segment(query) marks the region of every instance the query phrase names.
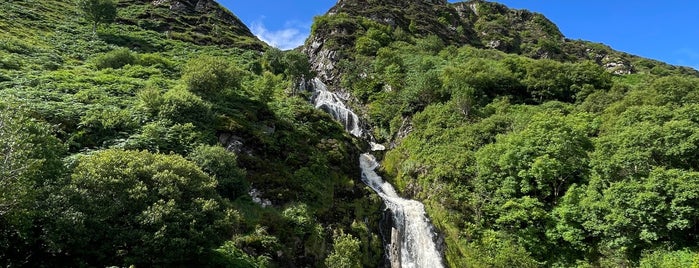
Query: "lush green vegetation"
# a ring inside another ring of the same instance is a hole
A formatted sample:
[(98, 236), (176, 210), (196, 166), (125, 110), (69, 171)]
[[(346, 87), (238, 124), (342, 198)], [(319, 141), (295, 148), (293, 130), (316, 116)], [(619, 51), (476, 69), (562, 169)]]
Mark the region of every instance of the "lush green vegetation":
[(694, 161), (699, 155), (699, 127), (696, 115), (699, 77), (686, 75), (681, 69), (668, 68), (661, 72), (651, 70), (629, 75), (613, 75), (592, 61), (565, 62), (543, 59), (536, 60), (517, 55), (469, 47), (445, 46), (436, 38), (391, 41), (372, 56), (357, 48), (354, 61), (345, 63), (343, 85), (352, 90), (374, 128), (374, 135), (381, 140), (398, 144), (383, 159), (384, 172), (407, 195), (423, 200), (433, 221), (445, 236), (447, 261), (452, 267), (621, 266), (659, 266), (674, 262), (691, 264), (698, 255), (699, 201), (699, 162)]
[[(511, 10), (502, 5), (472, 0), (473, 6), (454, 4), (466, 10), (477, 9), (463, 19), (471, 22), (461, 26), (474, 28), (478, 40), (471, 42), (442, 35), (424, 35), (417, 29), (427, 21), (411, 21), (409, 25), (397, 19), (394, 29), (365, 18), (384, 18), (384, 13), (370, 11), (387, 7), (360, 7), (347, 4), (337, 8), (334, 14), (318, 18), (314, 27), (316, 37), (326, 35), (326, 47), (343, 55), (339, 64), (342, 87), (352, 92), (356, 106), (369, 121), (378, 140), (395, 146), (383, 157), (383, 172), (404, 195), (423, 200), (432, 219), (446, 240), (446, 260), (451, 267), (654, 267), (699, 265), (699, 209), (699, 161), (699, 122), (695, 113), (699, 86), (697, 71), (643, 59), (617, 52), (603, 45), (580, 41), (565, 40), (556, 27), (541, 15)], [(418, 16), (401, 12), (390, 13), (392, 18)], [(411, 3), (407, 10), (430, 4)], [(348, 35), (327, 35), (332, 32), (341, 32)]]
[[(0, 27), (0, 160), (0, 266), (193, 266), (238, 267), (317, 266), (343, 261), (348, 255), (356, 265), (371, 266), (381, 262), (383, 249), (377, 235), (379, 200), (366, 198), (370, 190), (358, 182), (358, 146), (331, 117), (313, 108), (299, 93), (292, 97), (292, 81), (308, 76), (308, 58), (299, 52), (259, 51), (260, 42), (244, 31), (220, 33), (189, 24), (197, 14), (190, 18), (144, 1), (120, 1), (115, 23), (92, 27), (106, 19), (79, 16), (78, 1), (14, 1), (2, 5)], [(210, 22), (217, 23), (231, 19), (225, 10), (207, 13)], [(189, 32), (198, 38), (190, 41), (177, 33)], [(167, 23), (176, 29), (158, 28)]]
[(85, 19), (93, 23), (93, 33), (96, 33), (96, 29), (99, 24), (106, 23), (111, 23), (115, 20), (117, 13), (117, 6), (115, 1), (111, 0), (82, 0), (78, 2), (78, 6), (83, 15)]
[[(373, 267), (383, 263), (382, 241), (378, 236), (381, 200), (359, 182), (358, 155), (360, 145), (327, 115), (314, 109), (293, 84), (312, 75), (307, 57), (301, 52), (266, 49), (230, 12), (219, 10), (174, 12), (150, 1), (119, 0), (115, 19), (86, 17), (78, 3), (111, 1), (69, 1), (11, 1), (0, 10), (0, 266), (54, 266)], [(357, 98), (350, 104), (365, 116), (379, 142), (395, 145), (382, 157), (383, 172), (404, 195), (423, 200), (433, 222), (444, 237), (446, 262), (453, 267), (690, 267), (699, 266), (699, 84), (697, 71), (630, 56), (601, 45), (563, 39), (554, 25), (539, 14), (514, 12), (499, 5), (480, 2), (475, 13), (463, 17), (451, 8), (424, 6), (362, 6), (361, 11), (318, 17), (312, 31), (315, 36), (328, 35), (323, 45), (338, 52), (339, 83)], [(394, 14), (395, 28), (369, 19), (373, 13)], [(609, 62), (632, 66), (634, 74), (606, 66)]]

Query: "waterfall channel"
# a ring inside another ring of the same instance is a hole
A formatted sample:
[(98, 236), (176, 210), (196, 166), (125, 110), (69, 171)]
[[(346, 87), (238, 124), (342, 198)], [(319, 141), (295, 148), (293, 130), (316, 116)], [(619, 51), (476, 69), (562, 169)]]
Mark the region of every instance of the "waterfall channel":
[[(442, 258), (435, 242), (436, 235), (434, 229), (425, 212), (424, 205), (417, 201), (405, 199), (398, 196), (394, 188), (389, 183), (384, 181), (375, 171), (379, 164), (370, 152), (360, 155), (360, 166), (362, 173), (362, 181), (376, 192), (382, 199), (386, 208), (391, 214), (391, 234), (383, 234), (387, 253), (392, 268), (400, 268), (443, 267)], [(347, 108), (340, 97), (335, 93), (328, 90), (326, 85), (319, 78), (315, 78), (310, 82), (314, 92), (312, 101), (316, 108), (321, 109), (329, 114), (343, 125), (347, 131), (356, 137), (369, 140), (371, 136), (361, 127), (359, 118), (356, 113)], [(370, 141), (372, 151), (386, 150), (383, 146)]]

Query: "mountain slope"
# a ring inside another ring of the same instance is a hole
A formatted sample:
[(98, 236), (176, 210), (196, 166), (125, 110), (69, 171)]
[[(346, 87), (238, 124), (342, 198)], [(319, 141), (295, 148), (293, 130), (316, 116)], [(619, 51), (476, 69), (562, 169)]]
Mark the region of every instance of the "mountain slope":
[[(378, 224), (379, 200), (366, 198), (370, 191), (359, 182), (358, 145), (339, 125), (291, 90), (296, 73), (307, 73), (289, 64), (288, 59), (306, 60), (302, 53), (271, 50), (263, 56), (260, 50), (268, 48), (229, 12), (212, 1), (124, 1), (119, 1), (116, 23), (99, 26), (95, 34), (79, 13), (75, 1), (8, 1), (0, 11), (0, 159), (0, 266), (19, 267), (93, 266), (296, 267), (323, 266), (336, 243), (356, 245), (352, 260), (371, 267), (382, 260)], [(344, 258), (343, 251), (332, 256)]]
[(117, 22), (99, 27), (95, 35), (77, 10), (75, 1), (8, 1), (0, 11), (0, 213), (0, 266), (71, 266), (322, 267), (385, 267), (380, 231), (381, 199), (360, 182), (359, 153), (366, 144), (351, 137), (331, 117), (309, 105), (309, 93), (294, 87), (314, 72), (364, 118), (373, 136), (390, 149), (381, 158), (381, 175), (393, 183), (401, 195), (422, 200), (444, 243), (445, 263), (452, 267), (649, 266), (689, 266), (698, 258), (699, 224), (699, 79), (696, 71), (617, 52), (603, 45), (565, 39), (551, 22), (541, 15), (483, 1), (450, 4), (444, 1), (342, 0), (328, 14), (317, 18), (304, 49), (313, 70), (307, 70), (306, 57), (298, 51), (278, 52), (255, 38), (235, 16), (210, 0), (119, 1)]
[(233, 14), (212, 0), (124, 0), (119, 2), (121, 16), (119, 22), (127, 24), (137, 25), (147, 30), (152, 30), (163, 33), (167, 33), (170, 38), (191, 42), (202, 45), (214, 44), (218, 45), (239, 47), (247, 49), (262, 50), (266, 45), (255, 37), (248, 28)]
[(370, 47), (363, 52), (371, 54), (376, 52), (379, 47), (386, 46), (389, 40), (405, 40), (410, 37), (422, 38), (436, 35), (445, 45), (470, 45), (480, 48), (492, 48), (508, 53), (514, 53), (533, 58), (552, 59), (567, 62), (590, 60), (617, 74), (628, 74), (638, 72), (646, 72), (655, 67), (672, 70), (687, 74), (698, 75), (697, 71), (690, 68), (673, 66), (657, 61), (645, 59), (613, 50), (607, 46), (586, 41), (566, 39), (555, 24), (542, 15), (525, 10), (515, 10), (498, 3), (479, 0), (451, 3), (444, 1), (402, 1), (380, 0), (374, 1), (352, 0), (343, 0), (338, 2), (327, 14), (318, 18), (315, 23), (310, 37), (305, 48), (314, 65), (314, 69), (326, 80), (335, 84), (339, 82), (337, 73), (332, 71), (341, 58), (352, 59), (357, 52), (357, 46)]
[(699, 155), (699, 126), (696, 115), (699, 92), (699, 71), (621, 53), (601, 44), (565, 38), (553, 23), (542, 15), (479, 0), (450, 4), (445, 1), (342, 0), (325, 15), (317, 17), (303, 51), (309, 56), (314, 73), (365, 119), (374, 138), (389, 148), (382, 160), (383, 175), (406, 197), (422, 200), (433, 223), (441, 232), (445, 242), (444, 255), (449, 267), (612, 267), (689, 265), (699, 257), (696, 245), (699, 240), (699, 215), (693, 207), (699, 202), (699, 185), (699, 165), (695, 160)]

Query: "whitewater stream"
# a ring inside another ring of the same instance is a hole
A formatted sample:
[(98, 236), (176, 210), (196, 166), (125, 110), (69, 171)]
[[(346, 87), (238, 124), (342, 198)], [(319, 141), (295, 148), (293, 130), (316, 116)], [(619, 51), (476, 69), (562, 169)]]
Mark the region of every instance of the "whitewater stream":
[[(392, 268), (434, 268), (443, 267), (442, 258), (435, 242), (436, 235), (434, 229), (425, 212), (424, 206), (421, 202), (400, 198), (391, 184), (383, 180), (375, 171), (379, 164), (371, 153), (365, 153), (360, 156), (360, 164), (363, 182), (375, 191), (383, 200), (386, 208), (392, 216), (391, 222), (392, 224), (390, 237), (384, 237), (386, 244), (386, 252)], [(369, 140), (373, 151), (386, 150), (382, 145), (374, 143), (371, 138), (361, 126), (359, 118), (356, 113), (347, 108), (340, 97), (335, 93), (328, 90), (326, 85), (316, 77), (310, 82), (314, 92), (312, 100), (316, 108), (323, 110), (331, 115), (344, 126), (347, 131), (356, 137)]]

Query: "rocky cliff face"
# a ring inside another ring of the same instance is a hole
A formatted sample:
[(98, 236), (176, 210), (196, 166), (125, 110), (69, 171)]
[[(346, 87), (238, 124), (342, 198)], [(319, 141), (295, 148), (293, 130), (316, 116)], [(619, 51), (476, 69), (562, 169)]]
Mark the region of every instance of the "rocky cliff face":
[(357, 38), (368, 30), (362, 20), (366, 20), (390, 27), (394, 31), (404, 35), (418, 37), (436, 36), (447, 45), (472, 45), (478, 47), (495, 49), (510, 53), (517, 53), (537, 58), (565, 59), (562, 55), (565, 39), (557, 27), (542, 15), (524, 10), (514, 10), (500, 4), (477, 0), (450, 4), (443, 0), (340, 0), (324, 17), (338, 23), (322, 24), (317, 23), (311, 36), (304, 47), (304, 52), (309, 55), (313, 68), (324, 82), (332, 86), (339, 85), (339, 72), (336, 66), (341, 59), (351, 58)]
[[(409, 36), (424, 37), (431, 35), (437, 36), (447, 45), (472, 45), (476, 47), (495, 49), (509, 53), (515, 53), (534, 58), (544, 58), (570, 62), (586, 60), (593, 61), (615, 74), (628, 74), (635, 73), (637, 69), (667, 64), (651, 60), (641, 59), (635, 56), (616, 51), (607, 46), (586, 41), (566, 39), (557, 26), (543, 15), (525, 10), (511, 9), (501, 4), (480, 0), (473, 0), (456, 3), (449, 3), (443, 0), (339, 0), (324, 17), (339, 18), (335, 24), (317, 24), (303, 49), (310, 57), (313, 69), (325, 83), (334, 89), (339, 89), (340, 74), (338, 63), (343, 59), (352, 59), (356, 41), (368, 28), (359, 21), (366, 20), (388, 26), (393, 30)], [(644, 66), (633, 66), (637, 62), (643, 62)], [(687, 69), (688, 74), (697, 72)]]
[(231, 12), (213, 0), (122, 0), (118, 2), (121, 10), (126, 10), (120, 13), (127, 15), (120, 18), (120, 23), (134, 24), (147, 29), (165, 33), (171, 38), (191, 42), (202, 45), (219, 45), (229, 47), (239, 47), (247, 49), (263, 50), (267, 45), (256, 38), (245, 24)]

